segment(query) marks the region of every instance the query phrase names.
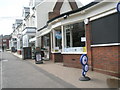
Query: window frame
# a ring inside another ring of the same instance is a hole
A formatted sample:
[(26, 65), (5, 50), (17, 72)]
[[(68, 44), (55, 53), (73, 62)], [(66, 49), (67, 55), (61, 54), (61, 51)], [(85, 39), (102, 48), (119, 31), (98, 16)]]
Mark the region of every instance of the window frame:
[[(71, 38), (72, 38), (72, 39), (70, 39), (71, 44), (70, 46), (72, 47), (67, 48), (66, 40), (67, 42), (66, 37), (66, 33), (65, 35), (66, 31), (64, 27), (65, 26), (73, 24), (80, 23), (80, 22), (73, 22), (75, 23), (66, 24), (68, 25), (63, 25), (63, 32), (62, 36), (63, 34), (63, 39), (64, 39), (62, 43), (63, 43), (62, 54), (87, 54), (86, 45), (87, 42), (85, 40), (85, 48), (83, 47), (82, 46), (81, 49), (84, 48), (82, 49), (86, 51), (81, 51), (83, 52), (79, 51), (81, 52), (76, 51), (72, 51), (72, 49), (78, 50), (79, 49), (80, 49), (79, 47), (73, 47), (73, 43), (75, 43), (73, 41), (72, 31), (71, 29), (71, 33), (70, 36), (71, 34), (70, 38)], [(84, 25), (85, 35), (85, 39), (86, 37), (86, 31), (85, 24)], [(71, 49), (71, 51), (67, 51), (69, 52), (65, 51), (65, 49)], [(81, 21), (82, 22), (84, 23), (85, 22)]]
[[(53, 29), (51, 33), (51, 53), (61, 53), (62, 52), (62, 48), (60, 49), (58, 49), (58, 51), (54, 49), (57, 48), (56, 45), (55, 35), (55, 31), (58, 31), (54, 29)], [(62, 36), (62, 30), (60, 28), (61, 34)], [(62, 44), (62, 37), (61, 39), (61, 46)], [(61, 26), (60, 25), (60, 27), (61, 27)]]

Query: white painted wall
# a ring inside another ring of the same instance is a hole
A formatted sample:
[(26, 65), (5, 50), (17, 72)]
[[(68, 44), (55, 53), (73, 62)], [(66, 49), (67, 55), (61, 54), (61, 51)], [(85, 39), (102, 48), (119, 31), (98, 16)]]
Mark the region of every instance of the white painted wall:
[(60, 14), (67, 12), (72, 10), (70, 5), (68, 1), (69, 0), (64, 0), (63, 4), (60, 10)]
[[(72, 9), (68, 1), (69, 0), (64, 0), (64, 2), (60, 11), (60, 14), (67, 12), (72, 10)], [(78, 7), (79, 8), (83, 6), (81, 2), (79, 0), (75, 0)]]
[(81, 7), (84, 5), (79, 1), (81, 0), (75, 0), (79, 9)]
[(28, 39), (29, 41), (28, 35), (24, 35), (23, 38), (23, 47), (28, 47)]
[(20, 39), (17, 39), (17, 50), (20, 50), (20, 45), (21, 47), (20, 40)]
[(54, 2), (46, 2), (48, 1), (47, 0), (43, 1), (40, 5), (39, 3), (36, 7), (37, 17), (37, 29), (39, 29), (44, 26), (45, 26), (47, 21), (48, 21), (48, 12), (53, 12), (53, 9), (56, 3), (55, 1), (56, 1), (58, 0), (54, 0)]

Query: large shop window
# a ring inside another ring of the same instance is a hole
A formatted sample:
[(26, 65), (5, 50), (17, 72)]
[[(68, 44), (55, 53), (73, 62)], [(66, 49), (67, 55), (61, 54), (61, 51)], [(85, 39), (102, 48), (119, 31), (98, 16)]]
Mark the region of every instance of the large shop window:
[(85, 42), (86, 40), (85, 36), (85, 32), (84, 23), (82, 22), (78, 23), (77, 23), (64, 26), (64, 47), (63, 52), (86, 52)]

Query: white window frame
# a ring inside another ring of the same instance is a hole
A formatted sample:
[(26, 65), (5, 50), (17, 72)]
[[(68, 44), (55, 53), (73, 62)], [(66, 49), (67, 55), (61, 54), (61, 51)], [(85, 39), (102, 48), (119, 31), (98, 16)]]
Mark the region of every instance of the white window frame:
[[(70, 43), (70, 47), (72, 47), (73, 46), (73, 40), (72, 40), (72, 30), (70, 29), (70, 41), (71, 43)], [(67, 40), (66, 40), (66, 34), (65, 33), (66, 33), (66, 30), (63, 31), (64, 34), (64, 37), (63, 38), (65, 39), (65, 47), (67, 48)], [(64, 37), (65, 37), (65, 38)]]
[[(87, 49), (86, 52), (82, 52), (80, 51), (81, 52), (71, 51), (66, 52), (65, 49), (67, 48), (68, 49), (66, 45), (67, 45), (66, 42), (66, 30), (64, 30), (64, 26), (62, 26), (62, 39), (63, 37), (62, 44), (62, 52), (60, 53), (65, 54), (87, 54)], [(71, 42), (70, 40), (71, 43), (69, 44), (72, 44), (72, 45), (69, 46), (73, 46), (73, 43), (72, 37), (72, 33), (69, 35), (71, 35), (70, 38)], [(76, 50), (81, 49), (78, 47), (71, 47), (69, 48), (74, 50), (75, 49)], [(80, 22), (76, 22), (74, 23), (78, 23)], [(86, 38), (86, 34), (85, 32), (85, 36)], [(87, 42), (84, 43), (87, 44)], [(73, 22), (72, 24), (74, 24)], [(82, 48), (84, 47), (80, 47)], [(68, 25), (69, 25), (69, 24), (68, 23)], [(86, 30), (85, 29), (85, 31), (86, 31)], [(86, 46), (85, 45), (85, 47), (86, 47)]]
[[(57, 31), (53, 29), (51, 33), (51, 53), (61, 53), (62, 51), (62, 49), (60, 49), (57, 51), (55, 51), (56, 46), (55, 45), (56, 41), (55, 43), (56, 39), (55, 41), (55, 31)], [(61, 30), (61, 35), (62, 33), (62, 28)], [(63, 39), (62, 38), (62, 40), (63, 40)]]

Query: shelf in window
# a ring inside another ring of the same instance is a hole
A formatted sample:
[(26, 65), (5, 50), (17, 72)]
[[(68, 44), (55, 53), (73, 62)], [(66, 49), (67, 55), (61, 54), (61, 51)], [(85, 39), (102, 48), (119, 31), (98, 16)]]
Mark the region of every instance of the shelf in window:
[(61, 52), (61, 54), (87, 54), (87, 52)]

